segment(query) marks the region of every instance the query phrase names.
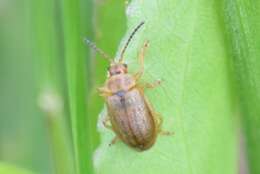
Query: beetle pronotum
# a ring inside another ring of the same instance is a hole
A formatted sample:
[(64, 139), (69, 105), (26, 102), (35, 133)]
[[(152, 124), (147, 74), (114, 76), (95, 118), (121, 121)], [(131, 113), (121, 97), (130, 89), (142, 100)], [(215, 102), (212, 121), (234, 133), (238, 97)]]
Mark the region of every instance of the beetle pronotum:
[[(145, 88), (153, 88), (159, 85), (161, 81), (157, 81), (152, 84), (139, 85), (138, 81), (144, 73), (144, 58), (145, 52), (148, 46), (148, 41), (145, 42), (139, 54), (140, 67), (139, 71), (134, 74), (129, 74), (127, 66), (123, 61), (125, 51), (134, 35), (141, 27), (145, 22), (141, 22), (134, 30), (127, 41), (121, 52), (119, 60), (117, 62), (113, 60), (93, 43), (86, 39), (86, 43), (105, 58), (110, 61), (110, 65), (108, 69), (109, 74), (104, 86), (98, 89), (101, 95), (105, 98), (107, 109), (107, 116), (103, 124), (114, 131), (116, 135), (110, 144), (114, 144), (119, 139), (129, 146), (137, 150), (142, 151), (149, 149), (154, 144), (157, 137), (158, 133), (168, 134), (170, 133), (161, 131), (161, 127), (162, 119), (152, 108), (143, 92)], [(107, 124), (110, 120), (111, 125)]]

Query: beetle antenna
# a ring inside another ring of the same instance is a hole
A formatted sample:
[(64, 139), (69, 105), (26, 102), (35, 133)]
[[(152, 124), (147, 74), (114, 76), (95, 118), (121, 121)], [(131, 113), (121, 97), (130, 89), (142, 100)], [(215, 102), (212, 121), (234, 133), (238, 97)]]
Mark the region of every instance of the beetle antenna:
[(102, 50), (95, 45), (94, 43), (89, 40), (90, 39), (85, 38), (84, 41), (89, 47), (90, 45), (90, 49), (91, 48), (95, 51), (99, 53), (102, 57), (106, 59), (110, 62), (113, 62), (112, 58)]
[(124, 47), (123, 48), (122, 53), (121, 51), (119, 62), (122, 62), (123, 61), (123, 57), (126, 50), (130, 42), (135, 34), (141, 27), (144, 23), (144, 21), (142, 21), (134, 30), (131, 34), (126, 43)]

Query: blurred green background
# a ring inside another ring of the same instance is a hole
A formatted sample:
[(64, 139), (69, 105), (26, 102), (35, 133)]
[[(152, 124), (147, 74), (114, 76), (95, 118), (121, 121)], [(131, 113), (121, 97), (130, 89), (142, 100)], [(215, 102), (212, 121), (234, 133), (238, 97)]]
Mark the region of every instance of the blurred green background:
[[(64, 40), (75, 40), (80, 44), (76, 55), (81, 56), (83, 65), (87, 72), (80, 72), (85, 80), (81, 82), (85, 86), (86, 96), (82, 96), (86, 102), (81, 104), (87, 108), (87, 112), (91, 115), (92, 148), (96, 147), (99, 141), (98, 135), (96, 131), (96, 122), (98, 114), (103, 105), (102, 99), (98, 97), (95, 88), (101, 85), (105, 79), (106, 69), (108, 62), (101, 58), (93, 59), (94, 55), (84, 43), (83, 38), (87, 37), (95, 42), (107, 52), (112, 55), (115, 53), (121, 37), (125, 31), (125, 1), (101, 0), (94, 1), (86, 0), (67, 1), (59, 0), (0, 0), (0, 75), (0, 161), (30, 170), (36, 173), (54, 173), (57, 168), (57, 161), (61, 161), (63, 167), (65, 161), (70, 162), (66, 154), (73, 154), (69, 112), (67, 75), (66, 67), (65, 48)], [(77, 31), (68, 38), (64, 34), (67, 20), (73, 23), (72, 30)], [(66, 150), (59, 154), (55, 149)], [(86, 97), (92, 97), (91, 101), (87, 103)], [(54, 108), (48, 104), (50, 100), (57, 103), (50, 103)], [(60, 171), (60, 173), (71, 173), (68, 171)], [(69, 19), (63, 19), (67, 16), (73, 16)], [(60, 134), (63, 138), (59, 139)], [(114, 13), (109, 12), (112, 9)], [(112, 21), (113, 25), (109, 22)]]

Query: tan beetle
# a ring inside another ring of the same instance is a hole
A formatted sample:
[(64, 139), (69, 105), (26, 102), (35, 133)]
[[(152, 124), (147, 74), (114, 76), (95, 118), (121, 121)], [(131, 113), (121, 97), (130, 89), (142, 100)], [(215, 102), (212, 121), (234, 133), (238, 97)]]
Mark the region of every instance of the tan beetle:
[[(104, 121), (104, 125), (108, 128), (113, 130), (116, 135), (110, 144), (114, 144), (119, 139), (129, 146), (139, 151), (143, 151), (148, 149), (155, 143), (158, 133), (168, 135), (172, 133), (168, 132), (162, 132), (161, 127), (162, 119), (152, 108), (145, 96), (143, 92), (145, 88), (154, 88), (160, 84), (159, 80), (152, 84), (141, 85), (137, 83), (143, 74), (144, 70), (144, 58), (145, 52), (148, 46), (148, 42), (146, 41), (139, 54), (139, 58), (141, 67), (138, 72), (132, 75), (128, 73), (127, 65), (123, 61), (125, 51), (133, 36), (144, 23), (142, 21), (133, 31), (122, 50), (118, 63), (113, 60), (93, 43), (86, 39), (86, 43), (96, 51), (100, 53), (102, 56), (110, 61), (110, 65), (108, 69), (109, 75), (103, 87), (98, 88), (100, 95), (104, 97), (106, 102), (107, 110), (108, 115)], [(112, 125), (108, 124), (109, 120)]]

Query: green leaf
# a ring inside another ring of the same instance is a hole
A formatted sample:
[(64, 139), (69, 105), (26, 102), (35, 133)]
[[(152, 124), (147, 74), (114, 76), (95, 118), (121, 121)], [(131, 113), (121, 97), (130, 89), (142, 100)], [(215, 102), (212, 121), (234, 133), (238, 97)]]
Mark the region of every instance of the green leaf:
[(245, 0), (226, 0), (225, 3), (225, 14), (226, 18), (227, 30), (232, 46), (232, 54), (234, 62), (237, 81), (239, 85), (238, 92), (241, 97), (241, 108), (243, 109), (242, 118), (242, 124), (244, 129), (245, 137), (247, 148), (249, 163), (250, 173), (255, 174), (260, 173), (260, 168), (259, 164), (260, 160), (260, 133), (259, 129), (260, 121), (260, 109), (259, 105), (260, 101), (260, 54), (260, 22), (259, 24), (260, 14), (259, 10), (260, 6), (260, 1), (258, 0), (252, 2)]
[[(158, 79), (163, 79), (162, 85), (154, 90), (146, 90), (145, 94), (149, 99), (155, 110), (163, 116), (163, 130), (174, 131), (176, 135), (170, 136), (159, 136), (154, 146), (149, 150), (142, 152), (138, 152), (119, 142), (112, 146), (108, 146), (115, 134), (102, 126), (102, 117), (100, 121), (99, 129), (102, 134), (102, 142), (94, 157), (94, 164), (97, 174), (130, 174), (139, 173), (156, 174), (160, 173), (169, 174), (220, 174), (237, 174), (236, 133), (233, 116), (234, 112), (234, 100), (230, 76), (228, 54), (225, 35), (223, 34), (224, 24), (219, 15), (220, 2), (216, 0), (198, 0), (194, 1), (186, 0), (145, 1), (133, 0), (127, 8), (128, 22), (128, 29), (120, 47), (121, 49), (130, 33), (141, 21), (145, 21), (145, 25), (134, 37), (126, 53), (125, 60), (128, 64), (130, 73), (136, 72), (139, 67), (137, 55), (146, 39), (151, 42), (145, 60), (145, 73), (142, 79), (143, 82), (152, 82)], [(107, 114), (104, 112), (101, 117)]]
[(19, 168), (15, 166), (13, 166), (9, 164), (4, 163), (0, 163), (0, 173), (3, 174), (34, 174), (30, 171), (28, 171), (24, 169)]
[[(62, 14), (64, 34), (64, 44), (66, 64), (68, 87), (68, 94), (70, 111), (71, 123), (75, 156), (75, 165), (77, 174), (93, 173), (91, 162), (92, 162), (91, 155), (92, 157), (93, 143), (93, 138), (96, 131), (91, 129), (92, 118), (89, 114), (88, 116), (86, 110), (87, 85), (86, 72), (86, 67), (85, 65), (87, 57), (86, 51), (86, 47), (84, 44), (83, 39), (91, 30), (91, 18), (89, 14), (91, 11), (92, 5), (92, 1), (85, 1), (85, 2), (78, 0), (63, 0), (65, 1), (60, 1), (62, 5)], [(89, 16), (84, 20), (88, 20), (88, 22), (84, 22), (83, 16)], [(83, 6), (87, 8), (83, 10)]]

